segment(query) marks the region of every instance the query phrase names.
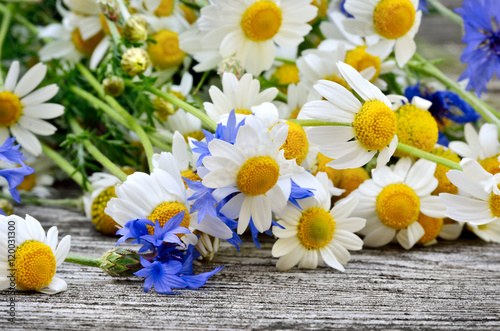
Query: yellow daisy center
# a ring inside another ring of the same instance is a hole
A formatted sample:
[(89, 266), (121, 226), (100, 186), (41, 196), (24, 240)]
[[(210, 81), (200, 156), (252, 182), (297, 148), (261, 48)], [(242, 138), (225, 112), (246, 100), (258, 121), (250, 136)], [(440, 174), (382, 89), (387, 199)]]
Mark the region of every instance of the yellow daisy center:
[(36, 172), (33, 172), (32, 174), (25, 176), (22, 182), (17, 187), (18, 190), (23, 190), (28, 192), (32, 190), (35, 186), (36, 182)]
[(91, 205), (91, 220), (94, 225), (96, 230), (106, 235), (115, 235), (117, 231), (120, 227), (110, 216), (104, 213), (104, 208), (105, 210), (107, 204), (113, 197), (117, 197), (115, 193), (115, 187), (111, 186), (103, 190), (94, 200)]
[(15, 274), (15, 280), (18, 287), (25, 290), (37, 290), (50, 284), (55, 273), (56, 267), (56, 260), (52, 250), (49, 246), (37, 241), (31, 240), (25, 242), (18, 247), (15, 252), (14, 266)]
[(301, 108), (296, 108), (296, 109), (292, 111), (289, 117), (291, 119), (297, 119), (298, 115), (300, 112)]
[(248, 7), (244, 13), (240, 24), (243, 31), (250, 40), (258, 42), (268, 40), (274, 37), (278, 32), (281, 26), (282, 20), (282, 14), (280, 9), (274, 2), (268, 1), (258, 1)]
[(349, 90), (351, 90), (349, 84), (342, 78), (336, 75), (328, 75), (330, 76), (326, 76), (322, 79), (331, 81), (338, 84), (339, 84), (345, 88)]
[(417, 220), (423, 228), (425, 232), (423, 236), (419, 240), (416, 244), (424, 245), (428, 243), (437, 238), (442, 228), (444, 223), (442, 218), (433, 218), (420, 213)]
[(305, 159), (308, 153), (309, 149), (309, 145), (308, 141), (307, 136), (304, 129), (298, 124), (291, 122), (287, 121), (288, 127), (289, 125), (287, 138), (285, 142), (281, 147), (281, 149), (284, 149), (284, 157), (288, 160), (295, 159), (297, 164), (300, 165)]
[(324, 247), (330, 243), (333, 238), (333, 235), (335, 231), (335, 221), (329, 212), (317, 207), (313, 207), (303, 212), (297, 227), (297, 236), (300, 242), (306, 249), (313, 250), (319, 249)]
[(187, 20), (189, 24), (192, 24), (196, 22), (198, 18), (198, 17), (194, 10), (186, 5), (181, 3), (180, 5), (179, 3), (179, 9), (181, 9), (184, 14), (185, 19)]
[(155, 43), (152, 42), (148, 44), (147, 51), (154, 66), (161, 70), (172, 69), (178, 67), (183, 61), (186, 55), (179, 47), (179, 43), (178, 34), (172, 31), (166, 30), (161, 30), (150, 37), (157, 42)]
[[(188, 228), (190, 223), (190, 216), (187, 207), (183, 204), (176, 201), (171, 202), (164, 202), (159, 205), (152, 211), (150, 215), (145, 217), (155, 223), (156, 219), (162, 227), (174, 216), (184, 211), (184, 216), (180, 226)], [(150, 235), (154, 234), (154, 227), (148, 225), (147, 227)]]
[(235, 109), (235, 114), (250, 115), (254, 113), (250, 110), (244, 109)]
[(381, 61), (379, 57), (370, 54), (365, 51), (368, 46), (359, 46), (354, 49), (347, 51), (346, 56), (344, 62), (352, 66), (359, 72), (370, 67), (375, 67), (376, 73), (371, 79), (372, 83), (379, 76), (381, 64)]
[(354, 129), (356, 137), (362, 146), (368, 150), (380, 150), (386, 147), (392, 140), (396, 134), (397, 128), (397, 123), (395, 114), (386, 104), (378, 100), (374, 100), (365, 102), (360, 110), (356, 115), (352, 125)]
[(172, 14), (174, 7), (174, 0), (162, 0), (160, 4), (154, 12), (155, 15), (159, 17), (169, 16)]
[(406, 228), (418, 219), (420, 204), (419, 198), (411, 188), (404, 184), (390, 184), (381, 191), (377, 197), (376, 202), (376, 208), (377, 214), (381, 222), (387, 226), (397, 230)]
[(23, 107), (18, 97), (12, 93), (7, 91), (3, 91), (5, 92), (0, 92), (0, 126), (7, 127), (12, 125), (16, 123), (19, 119), (22, 114)]
[(317, 172), (313, 174), (316, 175), (318, 171), (319, 172), (325, 172), (330, 180), (332, 181), (334, 186), (337, 187), (341, 179), (341, 171), (336, 169), (334, 169), (326, 165), (334, 159), (332, 159), (320, 153), (318, 153), (317, 158), (318, 165), (317, 166)]
[(298, 67), (294, 64), (289, 63), (285, 63), (276, 68), (275, 72), (272, 74), (271, 78), (276, 80), (277, 84), (287, 86), (290, 84), (297, 83), (300, 81)]
[(243, 165), (238, 172), (236, 182), (237, 186), (241, 192), (247, 195), (255, 196), (264, 194), (274, 187), (278, 180), (279, 176), (279, 167), (275, 160), (268, 156), (250, 157)]
[(356, 190), (359, 186), (361, 184), (366, 180), (370, 178), (369, 174), (364, 168), (360, 167), (361, 168), (355, 168), (345, 169), (339, 170), (340, 174), (340, 178), (339, 183), (335, 187), (346, 190), (340, 196), (336, 197), (331, 197), (336, 201), (348, 196), (352, 191)]
[(396, 39), (406, 35), (413, 25), (415, 20), (416, 12), (412, 3), (408, 0), (382, 0), (376, 5), (373, 16), (373, 22), (376, 33), (385, 38), (390, 39)]
[[(490, 196), (489, 206), (491, 211), (491, 214), (496, 217), (500, 217), (500, 195), (497, 195), (492, 192)], [(500, 184), (498, 186), (500, 189)]]
[(498, 160), (498, 155), (496, 156), (491, 157), (484, 159), (478, 160), (478, 163), (488, 172), (494, 175), (498, 173), (500, 173), (500, 163)]
[[(438, 185), (432, 193), (434, 195), (438, 195), (439, 193), (443, 193), (458, 194), (458, 188), (452, 184), (446, 175), (450, 168), (439, 164), (437, 164), (435, 172), (434, 177), (438, 179)], [(458, 163), (461, 161), (458, 155), (454, 153), (450, 150), (446, 150), (441, 147), (437, 147), (430, 151), (430, 153), (435, 155), (440, 156), (455, 162)]]
[(323, 19), (327, 17), (327, 13), (329, 2), (328, 0), (312, 0), (311, 3), (313, 5), (318, 8), (318, 12), (316, 18), (321, 18)]
[(76, 49), (85, 56), (90, 57), (97, 46), (101, 41), (104, 37), (104, 32), (100, 31), (93, 36), (87, 39), (88, 40), (83, 40), (79, 29), (78, 28), (73, 31), (72, 36), (72, 41)]
[(188, 137), (194, 138), (195, 139), (199, 141), (203, 140), (205, 138), (205, 134), (201, 131), (192, 131), (194, 132), (190, 132), (184, 135), (186, 142), (188, 142)]
[[(181, 172), (181, 176), (193, 181), (201, 181), (201, 179), (198, 175), (198, 174), (193, 171), (195, 170), (186, 170)], [(184, 182), (185, 187), (188, 188), (187, 184)], [(184, 181), (184, 179), (182, 180)]]
[[(393, 113), (396, 115), (397, 123), (397, 131), (398, 141), (405, 144), (418, 148), (426, 152), (431, 151), (438, 140), (438, 126), (436, 121), (429, 111), (420, 109), (411, 104), (407, 104), (400, 107)], [(412, 155), (407, 153), (396, 151), (394, 155), (398, 157), (415, 157)]]

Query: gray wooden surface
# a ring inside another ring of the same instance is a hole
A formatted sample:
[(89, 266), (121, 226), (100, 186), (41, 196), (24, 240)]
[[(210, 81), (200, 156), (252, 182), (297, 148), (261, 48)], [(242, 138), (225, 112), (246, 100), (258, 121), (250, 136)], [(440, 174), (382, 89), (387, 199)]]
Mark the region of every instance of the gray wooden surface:
[[(68, 291), (52, 296), (35, 293), (15, 292), (16, 313), (14, 325), (7, 320), (7, 293), (1, 293), (0, 316), (0, 329), (55, 329), (62, 330), (85, 329), (171, 329), (175, 330), (212, 329), (218, 330), (249, 329), (357, 329), (410, 330), (416, 329), (475, 330), (500, 330), (500, 245), (486, 243), (469, 235), (452, 242), (441, 241), (438, 245), (406, 251), (396, 245), (354, 252), (344, 274), (331, 269), (277, 271), (271, 254), (272, 240), (263, 238), (261, 251), (255, 248), (248, 237), (239, 254), (230, 246), (224, 245), (213, 263), (196, 268), (196, 272), (208, 271), (217, 265), (226, 265), (225, 269), (210, 279), (205, 286), (197, 290), (181, 290), (178, 296), (166, 296), (141, 291), (143, 283), (140, 279), (115, 279), (94, 268), (65, 263), (58, 269), (58, 275), (68, 283)], [(46, 230), (53, 225), (58, 225), (60, 236), (72, 235), (71, 253), (98, 257), (116, 244), (116, 238), (104, 237), (97, 232), (79, 210), (25, 205), (17, 208), (16, 213), (23, 216), (27, 213), (40, 220)], [(447, 54), (460, 55), (462, 48), (458, 27), (441, 19), (427, 17), (422, 24), (419, 51), (426, 56), (446, 58)], [(443, 67), (454, 77), (458, 77), (465, 65), (455, 61)], [(498, 104), (498, 82), (492, 82), (488, 99)], [(445, 0), (449, 6), (459, 6), (461, 2), (457, 0)]]

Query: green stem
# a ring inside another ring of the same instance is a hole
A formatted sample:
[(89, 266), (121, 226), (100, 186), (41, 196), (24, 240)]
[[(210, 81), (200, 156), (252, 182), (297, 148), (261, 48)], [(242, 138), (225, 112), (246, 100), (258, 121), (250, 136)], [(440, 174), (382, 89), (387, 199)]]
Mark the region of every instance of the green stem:
[(87, 80), (98, 94), (100, 98), (107, 102), (117, 114), (123, 118), (127, 124), (126, 127), (135, 132), (138, 136), (143, 146), (148, 162), (150, 170), (154, 170), (153, 169), (152, 157), (154, 153), (152, 144), (148, 136), (144, 130), (132, 115), (115, 100), (112, 96), (106, 95), (101, 85), (89, 70), (84, 66), (80, 63), (77, 63), (76, 66), (82, 74)]
[[(78, 198), (70, 199), (72, 198), (64, 199), (44, 199), (25, 195), (21, 193), (21, 197), (23, 204), (44, 205), (62, 206), (75, 207), (83, 211), (83, 205), (82, 198)], [(10, 201), (14, 201), (10, 195), (6, 194), (0, 192), (0, 198), (6, 199)]]
[(278, 57), (275, 57), (275, 60), (278, 61), (290, 64), (294, 64), (296, 63), (295, 60)]
[(181, 108), (199, 118), (205, 126), (207, 128), (212, 131), (216, 131), (217, 125), (210, 117), (200, 110), (191, 105), (172, 94), (164, 92), (156, 88), (151, 86), (147, 86), (146, 90), (157, 96), (162, 98), (171, 103)]
[[(12, 5), (8, 6), (0, 5), (0, 10), (3, 14), (2, 21), (0, 27), (0, 62), (1, 64), (3, 46), (10, 24), (12, 16)], [(0, 69), (0, 90), (2, 90), (4, 84), (2, 71)]]
[(421, 150), (415, 147), (407, 145), (402, 143), (398, 143), (397, 148), (399, 151), (406, 152), (415, 156), (440, 164), (449, 168), (458, 170), (462, 170), (462, 167), (457, 163), (453, 161), (447, 159)]
[(439, 1), (435, 0), (427, 0), (430, 5), (439, 13), (444, 17), (454, 23), (459, 25), (463, 27), (463, 21), (460, 15), (457, 14), (445, 6), (440, 3)]
[(43, 153), (49, 158), (60, 168), (68, 174), (82, 189), (86, 188), (87, 191), (91, 192), (94, 188), (88, 183), (84, 183), (84, 179), (81, 173), (76, 170), (71, 164), (58, 153), (48, 146), (41, 141), (42, 149)]
[(435, 78), (446, 86), (446, 87), (455, 92), (465, 101), (471, 105), (487, 122), (494, 124), (498, 127), (500, 133), (500, 119), (496, 117), (484, 103), (472, 94), (464, 90), (459, 84), (452, 80), (443, 73), (441, 71), (418, 54), (413, 55), (419, 62), (412, 61), (408, 62), (408, 66), (418, 71), (426, 74)]
[(192, 94), (195, 95), (196, 95), (211, 72), (210, 70), (204, 72), (200, 80)]
[[(83, 140), (83, 144), (87, 150), (94, 158), (96, 160), (107, 169), (114, 175), (124, 182), (127, 178), (127, 175), (118, 167), (101, 152), (100, 153), (99, 149), (88, 140)], [(75, 118), (70, 118), (69, 123), (72, 129), (76, 135), (81, 135), (84, 131), (77, 122)]]
[(77, 264), (94, 267), (100, 268), (101, 267), (101, 263), (98, 258), (94, 258), (85, 256), (77, 255), (67, 255), (65, 262), (67, 262)]
[(333, 122), (324, 121), (316, 120), (311, 120), (305, 119), (303, 120), (293, 119), (286, 120), (298, 124), (302, 126), (352, 126), (351, 123)]
[(287, 94), (286, 94), (279, 90), (277, 98), (281, 99), (284, 102), (288, 102), (288, 98)]

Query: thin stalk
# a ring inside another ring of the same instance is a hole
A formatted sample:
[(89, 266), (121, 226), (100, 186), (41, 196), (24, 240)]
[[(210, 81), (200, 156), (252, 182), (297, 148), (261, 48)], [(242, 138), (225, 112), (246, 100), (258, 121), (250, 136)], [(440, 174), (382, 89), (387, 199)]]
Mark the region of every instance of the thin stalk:
[(298, 124), (302, 126), (352, 126), (351, 123), (333, 122), (324, 121), (316, 120), (311, 120), (305, 119), (303, 120), (293, 119), (286, 120)]
[[(123, 182), (127, 180), (127, 175), (118, 167), (101, 152), (100, 153), (99, 149), (88, 140), (83, 141), (84, 146), (87, 150), (94, 158), (97, 161), (107, 169), (115, 176), (119, 178)], [(74, 118), (70, 118), (69, 123), (74, 133), (78, 135), (84, 132), (78, 123)]]
[(460, 15), (457, 14), (445, 6), (440, 3), (439, 1), (435, 0), (427, 0), (427, 1), (437, 12), (450, 21), (454, 23), (463, 27), (463, 21)]
[[(1, 62), (3, 45), (6, 38), (7, 34), (10, 24), (12, 16), (12, 5), (8, 6), (5, 6), (0, 4), (0, 10), (3, 14), (2, 21), (0, 27), (0, 64)], [(0, 69), (0, 90), (3, 89), (4, 82), (3, 79), (3, 75)]]
[(398, 143), (397, 150), (408, 153), (421, 158), (440, 164), (449, 168), (458, 170), (462, 170), (462, 167), (457, 163), (453, 161), (447, 159), (421, 150), (415, 147), (407, 145), (402, 143)]
[(147, 86), (146, 90), (157, 96), (162, 98), (171, 103), (181, 108), (199, 118), (205, 126), (207, 128), (212, 131), (216, 131), (217, 125), (210, 117), (200, 110), (191, 105), (172, 94), (164, 92), (152, 86)]
[(275, 60), (278, 61), (290, 64), (294, 64), (296, 63), (295, 60), (283, 58), (281, 57), (275, 57)]
[(83, 190), (84, 186), (89, 192), (93, 191), (93, 187), (88, 183), (84, 184), (84, 179), (81, 173), (76, 170), (71, 164), (58, 153), (48, 146), (41, 141), (42, 149), (43, 153), (53, 161), (57, 166), (68, 174), (70, 178), (72, 178)]
[(286, 94), (279, 90), (278, 95), (277, 97), (283, 101), (284, 102), (288, 102), (288, 98), (287, 94)]
[(65, 262), (88, 266), (100, 268), (101, 267), (101, 263), (98, 258), (94, 258), (85, 256), (77, 255), (67, 255)]
[(138, 123), (134, 117), (128, 113), (128, 111), (119, 104), (112, 96), (106, 95), (101, 85), (89, 70), (80, 63), (77, 63), (76, 66), (82, 74), (87, 80), (98, 94), (100, 98), (107, 102), (118, 114), (120, 116), (125, 120), (128, 125), (126, 126), (137, 134), (143, 146), (148, 162), (150, 170), (154, 170), (153, 169), (152, 157), (154, 153), (152, 144), (148, 136), (142, 127)]
[(200, 80), (192, 94), (195, 95), (196, 95), (202, 86), (204, 82), (208, 76), (211, 72), (212, 71), (205, 71), (202, 76)]
[[(79, 209), (83, 210), (83, 203), (82, 198), (78, 198), (70, 199), (72, 198), (64, 199), (45, 199), (34, 197), (28, 197), (22, 194), (21, 195), (21, 199), (24, 204), (43, 205), (64, 206), (71, 207), (75, 207)], [(10, 201), (14, 201), (10, 195), (6, 194), (0, 192), (0, 198), (6, 199)]]
[[(14, 20), (23, 25), (35, 35), (38, 35), (39, 31), (39, 29), (32, 23), (22, 15), (18, 13), (14, 13), (14, 15), (13, 16)], [(2, 6), (1, 3), (0, 6)]]

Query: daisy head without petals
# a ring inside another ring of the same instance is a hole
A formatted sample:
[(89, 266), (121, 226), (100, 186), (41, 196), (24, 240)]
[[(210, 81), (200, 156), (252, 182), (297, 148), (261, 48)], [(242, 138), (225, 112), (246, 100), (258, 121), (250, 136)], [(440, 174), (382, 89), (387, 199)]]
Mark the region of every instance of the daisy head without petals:
[(339, 84), (328, 81), (321, 80), (313, 87), (327, 100), (310, 101), (303, 106), (301, 113), (309, 118), (325, 121), (348, 123), (348, 126), (328, 126), (311, 128), (308, 132), (308, 136), (313, 143), (317, 144), (322, 155), (335, 159), (327, 165), (335, 169), (356, 168), (365, 165), (378, 153), (377, 162), (377, 168), (383, 167), (394, 153), (398, 142), (397, 133), (397, 120), (390, 101), (377, 87), (364, 78), (352, 67), (342, 62), (337, 62), (340, 72), (351, 88), (359, 95), (363, 102), (359, 101), (349, 90)]

